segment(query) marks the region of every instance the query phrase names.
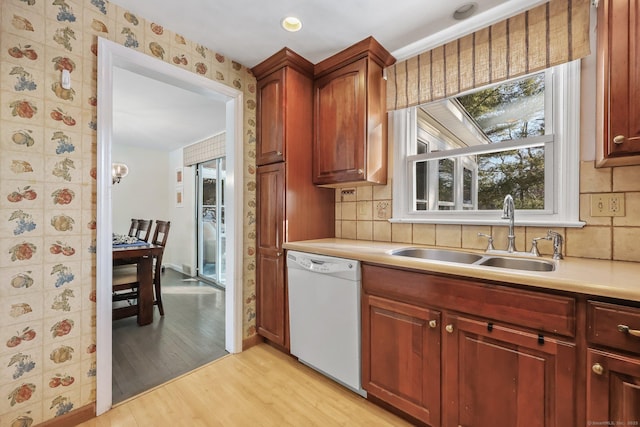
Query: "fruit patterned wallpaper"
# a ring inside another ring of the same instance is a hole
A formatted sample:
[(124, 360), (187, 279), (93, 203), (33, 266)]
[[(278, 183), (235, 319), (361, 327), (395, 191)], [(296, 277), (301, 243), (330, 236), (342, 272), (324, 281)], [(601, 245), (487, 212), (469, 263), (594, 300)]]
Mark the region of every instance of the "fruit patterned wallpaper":
[[(247, 68), (183, 37), (104, 0), (0, 0), (0, 223), (0, 426), (30, 426), (64, 414), (95, 401), (96, 352), (95, 309), (96, 170), (97, 40), (100, 36), (241, 90), (244, 94), (245, 191), (244, 234), (244, 338), (255, 335), (255, 166), (255, 79)], [(71, 72), (72, 89), (62, 89), (59, 75), (65, 69)]]

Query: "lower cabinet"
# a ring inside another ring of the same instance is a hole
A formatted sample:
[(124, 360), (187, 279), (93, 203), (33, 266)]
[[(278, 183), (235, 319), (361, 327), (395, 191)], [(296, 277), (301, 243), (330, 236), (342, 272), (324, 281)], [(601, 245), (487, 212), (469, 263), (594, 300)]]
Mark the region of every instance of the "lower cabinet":
[(593, 349), (588, 350), (587, 364), (590, 371), (587, 375), (587, 421), (589, 425), (640, 426), (640, 361), (637, 357), (633, 358), (610, 352)]
[(444, 409), (445, 415), (444, 426), (472, 426), (476, 427), (517, 426), (537, 427), (550, 426), (575, 426), (575, 401), (574, 397), (576, 349), (575, 345), (544, 336), (486, 321), (448, 314), (445, 319), (443, 346), (443, 394), (446, 404)]
[[(372, 396), (429, 426), (466, 427), (522, 426), (531, 427), (556, 427), (575, 426), (577, 422), (577, 375), (578, 354), (575, 342), (576, 300), (570, 297), (522, 290), (501, 285), (366, 265), (363, 266), (362, 333), (363, 360), (362, 365), (363, 388)], [(564, 336), (549, 332), (562, 329)]]
[(615, 303), (596, 301), (587, 301), (587, 340), (589, 347), (587, 353), (586, 381), (587, 385), (587, 423), (594, 425), (640, 426), (640, 307), (632, 307)]
[(363, 387), (370, 394), (400, 409), (415, 418), (431, 425), (440, 425), (440, 312), (410, 305), (379, 297), (365, 295), (363, 299), (364, 314), (363, 321)]
[(261, 308), (257, 311), (257, 317), (256, 321), (258, 333), (272, 342), (278, 345), (287, 348), (287, 343), (286, 329), (287, 320), (286, 316), (287, 298), (285, 284), (285, 257), (278, 255), (272, 255), (268, 253), (258, 253), (256, 259), (257, 263), (257, 267), (261, 273), (256, 279), (257, 293), (256, 291), (257, 306)]
[(285, 280), (285, 260), (283, 246), (284, 235), (285, 197), (285, 163), (276, 163), (259, 167), (256, 176), (257, 184), (257, 208), (258, 216), (256, 266), (257, 271), (256, 278), (256, 324), (258, 333), (273, 343), (288, 350), (287, 322), (287, 300)]

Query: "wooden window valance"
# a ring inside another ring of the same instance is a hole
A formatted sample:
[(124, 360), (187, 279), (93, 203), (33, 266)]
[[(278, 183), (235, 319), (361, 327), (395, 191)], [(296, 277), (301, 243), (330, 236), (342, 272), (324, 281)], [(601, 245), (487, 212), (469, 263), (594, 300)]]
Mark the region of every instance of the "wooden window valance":
[(590, 0), (551, 0), (546, 3), (473, 33), (405, 60), (387, 68), (387, 110), (394, 110), (418, 105), (452, 96), (474, 88), (520, 76), (584, 57), (590, 54), (589, 35)]

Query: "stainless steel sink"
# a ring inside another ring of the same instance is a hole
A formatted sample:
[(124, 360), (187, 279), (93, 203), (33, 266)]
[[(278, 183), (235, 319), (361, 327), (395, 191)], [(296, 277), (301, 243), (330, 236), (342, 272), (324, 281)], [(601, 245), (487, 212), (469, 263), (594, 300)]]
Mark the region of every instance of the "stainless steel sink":
[(391, 252), (392, 255), (403, 256), (418, 258), (437, 261), (453, 262), (458, 263), (471, 264), (483, 258), (484, 256), (472, 253), (439, 249), (419, 248), (406, 248), (397, 250)]
[(478, 263), (479, 265), (511, 269), (533, 271), (553, 271), (555, 268), (555, 264), (551, 262), (542, 260), (517, 258), (499, 257), (489, 257)]
[(481, 266), (493, 267), (517, 270), (544, 272), (556, 270), (554, 262), (544, 260), (512, 257), (488, 254), (483, 255), (474, 253), (454, 250), (423, 248), (418, 248), (414, 247), (395, 250), (390, 252), (391, 255), (417, 258), (434, 261), (440, 261), (464, 264), (471, 264)]

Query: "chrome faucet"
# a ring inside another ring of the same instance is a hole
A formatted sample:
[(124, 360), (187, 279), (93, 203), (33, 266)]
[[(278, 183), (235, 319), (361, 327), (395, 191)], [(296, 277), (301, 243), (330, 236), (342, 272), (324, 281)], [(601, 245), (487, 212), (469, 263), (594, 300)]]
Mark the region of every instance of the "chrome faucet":
[(514, 202), (512, 196), (508, 194), (505, 197), (503, 204), (503, 210), (502, 219), (509, 219), (508, 239), (508, 243), (507, 252), (511, 253), (516, 252), (515, 243), (515, 234), (514, 229), (515, 211)]
[(552, 230), (548, 230), (547, 238), (553, 241), (553, 250), (554, 250), (552, 258), (556, 260), (563, 259), (562, 251), (563, 237), (558, 233)]

